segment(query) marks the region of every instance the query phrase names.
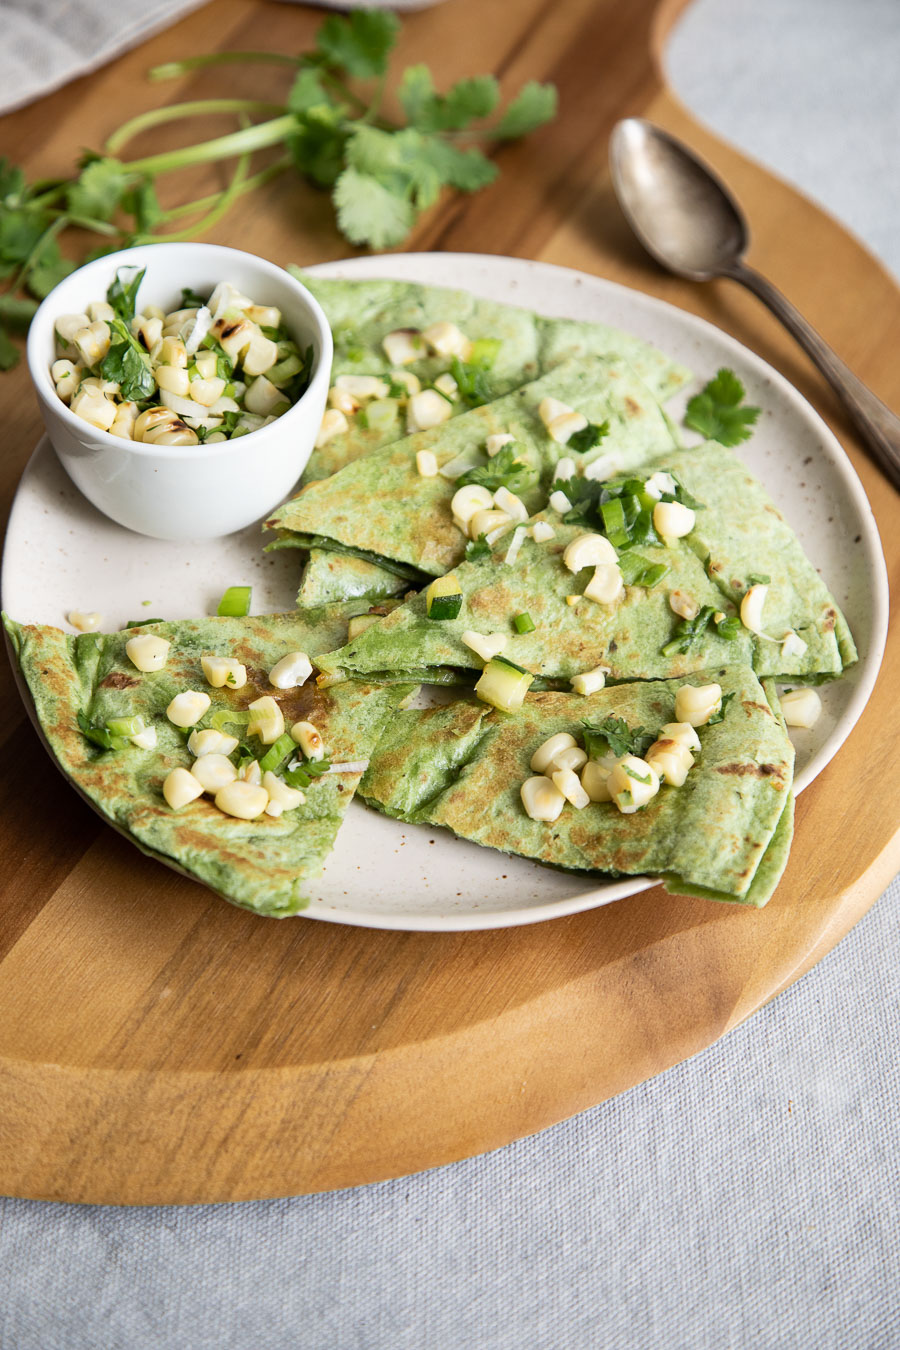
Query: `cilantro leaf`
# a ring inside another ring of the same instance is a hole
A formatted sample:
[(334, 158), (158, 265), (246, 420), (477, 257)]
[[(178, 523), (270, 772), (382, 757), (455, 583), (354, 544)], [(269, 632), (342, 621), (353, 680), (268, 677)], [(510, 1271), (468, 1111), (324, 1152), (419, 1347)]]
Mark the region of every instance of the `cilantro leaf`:
[(476, 540), (471, 540), (466, 543), (465, 556), (467, 560), (475, 560), (491, 555), (492, 549), (483, 536)]
[(571, 449), (579, 453), (584, 453), (596, 447), (610, 432), (610, 422), (606, 420), (600, 424), (589, 423), (585, 427), (571, 435), (566, 443), (566, 448)]
[(128, 267), (117, 268), (115, 279), (108, 288), (106, 298), (118, 318), (126, 323), (135, 316), (138, 291), (146, 271), (146, 268)]
[(146, 177), (123, 193), (122, 202), (123, 209), (134, 217), (135, 228), (140, 233), (150, 233), (162, 220), (164, 214), (158, 200), (155, 188), (152, 181)]
[(55, 239), (48, 238), (35, 254), (24, 278), (24, 283), (29, 292), (39, 299), (43, 299), (56, 285), (73, 271), (75, 265), (68, 259), (62, 257)]
[(120, 317), (109, 321), (112, 337), (109, 349), (100, 366), (100, 374), (104, 379), (119, 382), (120, 394), (123, 399), (137, 402), (149, 397), (156, 388), (149, 357)]
[(709, 718), (705, 725), (708, 726), (715, 725), (724, 721), (728, 705), (735, 696), (735, 691), (732, 691), (722, 697), (720, 710)]
[(340, 228), (352, 243), (370, 246), (375, 249), (387, 248), (400, 243), (412, 227), (414, 216), (413, 204), (407, 199), (396, 195), (370, 175), (362, 173), (352, 167), (344, 170), (337, 179), (333, 194)]
[(461, 149), (432, 135), (424, 141), (424, 152), (443, 183), (462, 191), (473, 192), (491, 184), (500, 173), (495, 163), (475, 147)]
[(20, 361), (20, 352), (10, 338), (5, 328), (0, 323), (0, 371), (5, 371), (13, 368)]
[(130, 183), (132, 176), (119, 161), (109, 158), (92, 158), (84, 165), (79, 176), (66, 191), (66, 203), (71, 214), (106, 221), (110, 220), (121, 202), (124, 194)]
[(26, 298), (21, 298), (7, 293), (0, 296), (0, 320), (7, 328), (17, 332), (26, 332), (31, 318), (36, 311), (37, 307), (36, 301)]
[(726, 446), (734, 446), (748, 439), (761, 410), (757, 407), (741, 404), (745, 394), (744, 387), (734, 372), (722, 367), (701, 392), (688, 401), (684, 424), (709, 439), (713, 439)]
[(288, 96), (287, 105), (289, 110), (299, 114), (304, 114), (315, 108), (322, 107), (327, 108), (334, 107), (333, 102), (325, 88), (319, 71), (313, 67), (307, 66), (301, 68), (295, 78)]
[(327, 65), (344, 70), (351, 75), (363, 79), (375, 78), (385, 73), (389, 54), (395, 42), (401, 24), (394, 14), (383, 10), (355, 9), (345, 18), (334, 15), (328, 17), (318, 30), (316, 37), (316, 51)]
[(491, 402), (494, 396), (491, 385), (482, 366), (462, 362), (458, 357), (452, 357), (450, 371), (457, 384), (460, 399), (471, 409)]
[(320, 187), (333, 187), (345, 165), (345, 149), (349, 135), (341, 111), (325, 103), (311, 108), (297, 122), (296, 130), (286, 138), (287, 148), (298, 170)]
[(715, 612), (713, 607), (709, 605), (704, 605), (693, 619), (683, 619), (676, 625), (674, 638), (662, 647), (661, 651), (664, 656), (671, 656), (677, 654), (685, 654), (692, 650), (702, 639)]
[(557, 91), (553, 85), (529, 81), (507, 107), (499, 123), (496, 133), (501, 139), (513, 139), (529, 133), (552, 119), (556, 114), (558, 102)]
[(408, 67), (404, 72), (398, 90), (398, 97), (410, 126), (420, 127), (426, 119), (426, 112), (435, 96), (435, 88), (429, 67), (423, 63)]
[(654, 734), (648, 731), (642, 725), (630, 729), (625, 720), (614, 716), (608, 716), (596, 725), (582, 719), (585, 730), (585, 747), (590, 758), (601, 758), (608, 752), (619, 758), (630, 753), (640, 757), (654, 739)]
[(517, 457), (523, 453), (521, 448), (512, 443), (503, 446), (497, 454), (485, 464), (470, 469), (456, 480), (458, 487), (470, 484), (476, 484), (494, 491), (504, 486), (510, 491), (517, 494), (527, 490), (537, 482), (538, 471)]

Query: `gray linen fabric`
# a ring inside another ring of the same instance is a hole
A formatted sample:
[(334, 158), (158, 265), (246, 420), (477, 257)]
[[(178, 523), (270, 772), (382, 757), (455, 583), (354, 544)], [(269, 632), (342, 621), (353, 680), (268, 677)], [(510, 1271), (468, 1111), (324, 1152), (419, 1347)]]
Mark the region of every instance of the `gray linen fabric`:
[[(0, 1347), (4, 1350), (896, 1350), (900, 1345), (900, 1067), (897, 1050), (900, 1015), (900, 882), (896, 882), (851, 934), (803, 979), (722, 1041), (667, 1073), (540, 1135), (479, 1158), (404, 1179), (327, 1195), (239, 1205), (121, 1210), (0, 1200)], [(677, 29), (668, 54), (668, 77), (687, 105), (726, 136), (794, 180), (852, 225), (900, 275), (900, 194), (895, 129), (900, 123), (900, 7), (888, 0), (696, 0)]]

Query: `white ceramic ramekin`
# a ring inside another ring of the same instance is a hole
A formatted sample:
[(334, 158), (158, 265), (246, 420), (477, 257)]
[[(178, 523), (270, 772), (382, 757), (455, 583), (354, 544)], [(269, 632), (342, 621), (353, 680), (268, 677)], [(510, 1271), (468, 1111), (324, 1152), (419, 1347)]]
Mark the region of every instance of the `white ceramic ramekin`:
[[(78, 488), (100, 511), (127, 528), (153, 537), (177, 540), (210, 538), (229, 534), (261, 519), (290, 494), (312, 451), (327, 398), (333, 349), (330, 330), (322, 309), (306, 288), (280, 267), (243, 251), (199, 243), (161, 243), (114, 253), (83, 266), (60, 283), (41, 304), (30, 325), (27, 349), (28, 363), (47, 432), (60, 461)], [(207, 294), (221, 281), (231, 282), (257, 304), (277, 306), (300, 348), (313, 347), (312, 380), (307, 390), (293, 407), (268, 426), (235, 440), (191, 447), (146, 444), (122, 439), (95, 428), (71, 412), (56, 393), (49, 369), (56, 358), (53, 323), (63, 314), (84, 312), (90, 301), (103, 301), (119, 267), (146, 267), (137, 306), (157, 305), (167, 311), (179, 307), (182, 286)]]

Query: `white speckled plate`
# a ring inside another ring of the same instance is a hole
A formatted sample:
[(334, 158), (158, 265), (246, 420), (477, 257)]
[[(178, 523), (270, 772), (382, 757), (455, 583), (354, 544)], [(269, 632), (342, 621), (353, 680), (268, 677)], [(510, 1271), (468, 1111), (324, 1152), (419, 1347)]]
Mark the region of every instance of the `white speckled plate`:
[[(559, 316), (599, 320), (640, 334), (694, 370), (702, 384), (723, 364), (735, 369), (753, 402), (764, 409), (754, 436), (739, 452), (784, 511), (849, 619), (861, 660), (842, 680), (822, 687), (824, 713), (814, 730), (796, 733), (798, 792), (820, 773), (855, 725), (875, 682), (885, 642), (888, 606), (886, 571), (875, 522), (857, 476), (837, 441), (812, 408), (777, 372), (731, 338), (701, 320), (641, 294), (585, 274), (529, 261), (474, 254), (410, 254), (358, 259), (311, 269), (326, 275), (395, 277), (457, 287)], [(109, 631), (141, 616), (194, 617), (212, 613), (226, 585), (252, 583), (254, 613), (292, 609), (298, 581), (299, 562), (290, 550), (263, 555), (258, 528), (204, 543), (175, 544), (134, 535), (103, 517), (73, 488), (45, 439), (39, 444), (23, 476), (10, 518), (2, 566), (3, 607), (17, 620), (64, 626), (68, 609), (99, 610)], [(407, 827), (352, 804), (322, 879), (312, 889), (311, 917), (375, 928), (445, 931), (510, 926), (577, 912), (632, 894), (653, 883), (638, 878), (599, 885), (453, 839), (440, 831)], [(669, 406), (677, 418), (692, 388)]]

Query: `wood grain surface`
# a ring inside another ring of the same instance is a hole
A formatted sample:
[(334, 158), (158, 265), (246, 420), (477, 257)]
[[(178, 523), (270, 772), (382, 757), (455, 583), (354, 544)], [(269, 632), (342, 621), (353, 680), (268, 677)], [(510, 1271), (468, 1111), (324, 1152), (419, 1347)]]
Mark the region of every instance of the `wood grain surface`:
[[(895, 624), (875, 694), (849, 742), (799, 801), (795, 844), (785, 879), (762, 913), (648, 892), (598, 911), (518, 929), (466, 934), (393, 933), (252, 917), (140, 855), (82, 804), (39, 750), (7, 669), (2, 671), (2, 903), (0, 923), (0, 1192), (14, 1195), (109, 1203), (200, 1202), (293, 1194), (370, 1182), (463, 1158), (548, 1126), (677, 1063), (728, 1031), (811, 966), (858, 920), (899, 867), (900, 784), (893, 756), (899, 636)], [(687, 139), (731, 184), (753, 221), (752, 262), (773, 279), (882, 398), (900, 408), (900, 292), (879, 264), (819, 209), (696, 126), (663, 86), (660, 43), (679, 6), (621, 0), (453, 0), (406, 18), (397, 62), (430, 61), (442, 81), (493, 69), (510, 91), (529, 78), (554, 80), (562, 93), (560, 118), (529, 140), (499, 150), (500, 181), (476, 197), (447, 196), (423, 219), (407, 248), (507, 253), (579, 268), (635, 287), (712, 320), (780, 369), (827, 419), (854, 461), (879, 521), (896, 592), (900, 544), (894, 492), (861, 452), (833, 397), (800, 352), (754, 300), (726, 282), (692, 286), (661, 274), (633, 242), (612, 197), (606, 166), (608, 133), (619, 116), (643, 114)], [(321, 11), (260, 0), (218, 0), (112, 65), (3, 121), (2, 145), (31, 175), (66, 172), (82, 145), (97, 146), (127, 116), (170, 100), (229, 92), (253, 94), (261, 69), (207, 73), (164, 87), (144, 81), (147, 67), (176, 55), (232, 48), (302, 49), (321, 20)], [(282, 262), (312, 263), (346, 255), (327, 198), (287, 176), (238, 206), (209, 237)], [(4, 515), (40, 430), (24, 369), (4, 378), (5, 448), (0, 474)], [(263, 68), (274, 98), (290, 75)], [(224, 170), (212, 169), (190, 195), (216, 187)]]

